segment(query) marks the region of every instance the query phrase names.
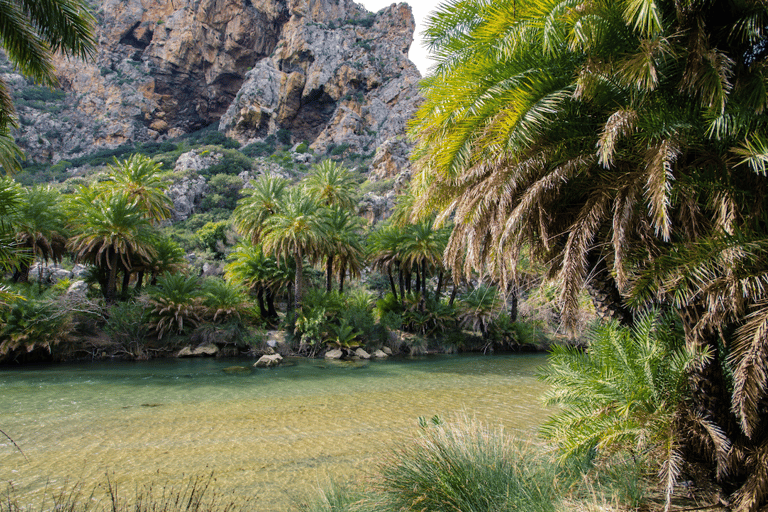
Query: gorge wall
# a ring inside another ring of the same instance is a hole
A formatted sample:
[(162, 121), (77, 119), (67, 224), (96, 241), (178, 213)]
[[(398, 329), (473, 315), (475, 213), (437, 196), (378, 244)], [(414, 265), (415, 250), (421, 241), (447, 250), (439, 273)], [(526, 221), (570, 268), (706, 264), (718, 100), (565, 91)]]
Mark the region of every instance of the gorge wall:
[[(359, 152), (371, 152), (385, 141), (404, 133), (405, 124), (420, 102), (417, 86), (420, 74), (407, 57), (415, 25), (409, 5), (396, 3), (373, 15), (350, 0), (102, 0), (94, 3), (99, 46), (96, 60), (88, 63), (59, 57), (56, 63), (63, 93), (45, 97), (45, 101), (16, 102), (21, 126), (15, 135), (19, 144), (33, 161), (52, 162), (131, 142), (163, 141), (216, 123), (219, 130), (245, 144), (281, 130), (289, 131), (294, 142), (305, 141), (316, 149), (345, 144)], [(4, 76), (14, 89), (30, 86), (6, 67)]]

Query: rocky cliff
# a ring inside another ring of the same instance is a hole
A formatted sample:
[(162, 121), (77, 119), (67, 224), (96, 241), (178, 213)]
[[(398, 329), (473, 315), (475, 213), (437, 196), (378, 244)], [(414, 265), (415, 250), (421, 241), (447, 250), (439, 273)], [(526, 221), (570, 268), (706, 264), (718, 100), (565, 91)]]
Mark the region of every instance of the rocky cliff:
[(6, 68), (6, 78), (15, 89), (21, 126), (16, 139), (32, 160), (53, 162), (128, 143), (160, 141), (188, 133), (214, 123), (229, 136), (246, 143), (283, 130), (296, 142), (307, 141), (314, 149), (344, 146), (359, 152), (371, 152), (383, 142), (402, 133), (419, 100), (417, 85), (420, 75), (407, 56), (414, 28), (413, 16), (407, 4), (393, 5), (373, 15), (350, 0), (99, 0), (93, 8), (98, 20), (99, 54), (93, 63), (62, 59), (56, 63), (63, 90), (48, 93), (32, 88)]

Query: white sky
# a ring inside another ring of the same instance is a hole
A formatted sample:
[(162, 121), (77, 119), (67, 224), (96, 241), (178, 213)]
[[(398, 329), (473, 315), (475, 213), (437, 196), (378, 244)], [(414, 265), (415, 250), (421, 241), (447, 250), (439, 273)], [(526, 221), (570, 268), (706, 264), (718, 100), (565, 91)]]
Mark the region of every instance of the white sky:
[[(424, 22), (428, 15), (432, 13), (440, 2), (440, 0), (408, 0), (407, 3), (411, 6), (416, 23), (416, 30), (414, 34), (414, 41), (411, 46), (409, 53), (410, 60), (413, 61), (423, 76), (425, 76), (428, 68), (432, 63), (427, 56), (427, 50), (421, 45), (421, 33), (424, 28)], [(367, 10), (375, 13), (388, 6), (398, 2), (391, 0), (354, 0), (358, 3), (364, 5)]]

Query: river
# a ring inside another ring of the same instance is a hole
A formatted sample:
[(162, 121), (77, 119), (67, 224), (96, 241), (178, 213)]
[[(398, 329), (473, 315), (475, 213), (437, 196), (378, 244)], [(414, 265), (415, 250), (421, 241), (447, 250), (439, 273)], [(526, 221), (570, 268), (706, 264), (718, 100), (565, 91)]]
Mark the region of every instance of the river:
[(366, 484), (378, 457), (405, 442), (417, 430), (417, 418), (438, 415), (447, 420), (463, 413), (522, 437), (531, 437), (548, 412), (539, 404), (543, 385), (535, 379), (535, 369), (546, 362), (541, 354), (520, 355), (460, 355), (374, 361), (363, 365), (336, 364), (324, 361), (299, 359), (276, 369), (251, 369), (252, 360), (162, 360), (134, 363), (103, 362), (0, 370), (0, 427), (22, 448), (24, 456), (6, 439), (0, 439), (0, 479), (13, 484), (17, 494), (33, 503), (46, 488), (48, 492), (78, 483), (88, 489), (109, 479), (124, 489), (134, 489), (151, 483), (177, 486), (195, 476), (214, 475), (217, 495), (249, 498), (251, 510), (284, 510), (331, 479)]

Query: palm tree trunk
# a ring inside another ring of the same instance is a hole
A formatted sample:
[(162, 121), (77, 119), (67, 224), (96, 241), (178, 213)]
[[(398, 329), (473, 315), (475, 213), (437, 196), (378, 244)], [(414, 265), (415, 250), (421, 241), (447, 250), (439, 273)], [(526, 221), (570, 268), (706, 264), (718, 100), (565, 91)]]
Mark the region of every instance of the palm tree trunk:
[(398, 296), (396, 288), (396, 285), (393, 277), (391, 268), (387, 266), (387, 273), (393, 295), (396, 301), (398, 300)]
[(435, 299), (438, 303), (440, 301), (443, 284), (444, 278), (444, 271), (441, 269), (438, 274), (438, 281), (435, 293)]
[(344, 282), (346, 274), (346, 265), (343, 261), (340, 266), (339, 279), (339, 292), (342, 293), (344, 292)]
[(404, 305), (405, 295), (405, 289), (404, 276), (403, 271), (400, 264), (398, 262), (398, 279), (399, 283), (400, 295), (401, 305), (405, 306)]
[(425, 260), (423, 261), (422, 262), (422, 277), (421, 281), (422, 289), (422, 294), (426, 299), (427, 291), (427, 261)]
[(303, 256), (300, 250), (294, 255), (295, 263), (294, 295), (294, 307), (297, 314), (300, 312), (302, 298), (303, 284)]
[(513, 284), (510, 288), (509, 300), (508, 302), (509, 306), (509, 310), (510, 320), (514, 322), (518, 317), (519, 293), (518, 287)]
[[(711, 357), (692, 368), (689, 375), (690, 386), (693, 391), (691, 407), (694, 417), (700, 418), (722, 432), (730, 443), (741, 437), (737, 421), (732, 411), (730, 396), (726, 382), (721, 359), (718, 355), (720, 351), (718, 332), (710, 329), (705, 332), (695, 328), (704, 311), (703, 307), (693, 305), (679, 310), (683, 323), (686, 341), (689, 346), (708, 350)], [(704, 442), (691, 442), (685, 449), (689, 460), (707, 460), (718, 461), (717, 450), (722, 441), (710, 436), (710, 430), (704, 430), (700, 424), (682, 426), (681, 439), (690, 439), (692, 433)], [(723, 468), (732, 472), (737, 468)]]
[(111, 265), (109, 269), (107, 284), (106, 290), (104, 294), (107, 303), (110, 304), (114, 303), (115, 299), (116, 291), (116, 277), (118, 261), (118, 253), (110, 248), (111, 258)]
[(624, 302), (619, 292), (617, 285), (610, 272), (604, 260), (597, 251), (591, 251), (588, 256), (588, 265), (591, 270), (591, 278), (585, 283), (585, 287), (589, 293), (598, 315), (604, 319), (614, 319), (623, 325), (631, 325), (633, 318), (631, 311), (625, 307)]
[(267, 315), (267, 310), (265, 306), (264, 295), (264, 288), (259, 287), (256, 294), (257, 298), (257, 302), (259, 307), (259, 312), (262, 318), (266, 319)]
[(454, 279), (452, 292), (449, 301), (449, 306), (453, 306), (456, 297), (458, 292), (458, 284)]
[(332, 284), (333, 262), (333, 256), (329, 255), (327, 258), (326, 267), (326, 292), (330, 293), (332, 289)]
[(127, 298), (128, 290), (131, 274), (132, 272), (128, 268), (124, 267), (122, 269), (123, 273), (123, 277), (121, 289), (121, 294), (123, 299)]
[(135, 286), (135, 290), (137, 293), (141, 291), (143, 284), (143, 283), (145, 272), (142, 270), (137, 273), (137, 278)]
[(277, 319), (279, 315), (278, 314), (275, 307), (274, 302), (275, 295), (271, 288), (266, 288), (266, 299), (268, 315), (269, 319)]

